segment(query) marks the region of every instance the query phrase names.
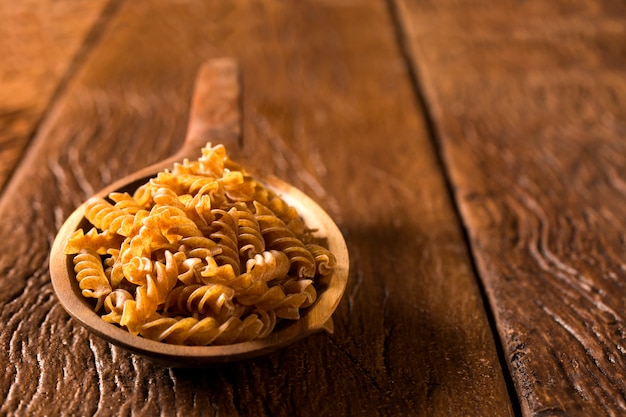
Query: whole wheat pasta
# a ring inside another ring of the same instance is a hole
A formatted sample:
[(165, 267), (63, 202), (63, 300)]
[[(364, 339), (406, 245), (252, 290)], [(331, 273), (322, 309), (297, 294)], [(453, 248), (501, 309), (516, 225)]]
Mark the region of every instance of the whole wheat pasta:
[(296, 211), (275, 193), (253, 178), (240, 166), (229, 159), (223, 146), (207, 144), (197, 161), (185, 160), (154, 176), (132, 193), (112, 193), (106, 198), (91, 198), (86, 204), (85, 217), (91, 225), (88, 231), (78, 230), (66, 241), (65, 253), (73, 256), (77, 281), (83, 295), (94, 300), (94, 309), (107, 321), (143, 337), (168, 343), (191, 345), (230, 344), (261, 338), (271, 334), (279, 320), (298, 320), (302, 311), (317, 299), (316, 280), (333, 271), (335, 257), (306, 226)]

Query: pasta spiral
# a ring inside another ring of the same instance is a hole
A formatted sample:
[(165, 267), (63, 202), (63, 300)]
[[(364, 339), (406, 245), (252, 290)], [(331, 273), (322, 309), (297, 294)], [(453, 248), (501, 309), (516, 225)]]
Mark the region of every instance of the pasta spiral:
[(98, 302), (95, 310), (99, 310), (105, 297), (112, 291), (109, 281), (105, 274), (99, 255), (91, 249), (82, 249), (73, 259), (77, 280), (83, 296), (91, 298), (96, 298)]
[(191, 314), (200, 317), (205, 317), (210, 315), (214, 317), (226, 317), (233, 316), (236, 308), (233, 299), (235, 292), (232, 288), (221, 284), (210, 284), (204, 285), (197, 284), (193, 285), (181, 286), (171, 291), (164, 305), (164, 311), (173, 314)]
[(332, 272), (336, 265), (336, 259), (334, 255), (326, 248), (318, 244), (314, 243), (307, 243), (306, 247), (311, 253), (315, 259), (316, 269), (318, 274), (322, 276), (328, 275)]
[(240, 274), (240, 266), (238, 244), (238, 235), (237, 212), (234, 208), (228, 211), (220, 209), (214, 209), (212, 212), (217, 219), (211, 224), (215, 231), (209, 236), (216, 241), (220, 249), (220, 253), (215, 257), (218, 263), (231, 265), (236, 276)]
[(283, 252), (289, 257), (291, 264), (291, 270), (300, 277), (305, 277), (309, 278), (314, 277), (316, 269), (315, 260), (312, 254), (305, 246), (286, 225), (283, 221), (276, 217), (272, 211), (258, 202), (254, 202), (257, 220), (261, 228), (261, 232), (266, 242), (266, 246), (270, 249), (275, 249)]
[(251, 210), (244, 204), (239, 203), (235, 205), (237, 212), (238, 238), (239, 256), (244, 262), (265, 250), (265, 243), (260, 228), (259, 224)]
[(175, 344), (194, 345), (207, 345), (211, 344), (220, 345), (229, 344), (256, 339), (263, 329), (263, 323), (254, 313), (242, 320), (236, 317), (231, 317), (222, 323), (212, 317), (199, 319), (192, 317), (171, 317), (155, 314), (148, 322), (140, 327), (139, 334), (149, 339)]
[(127, 213), (123, 210), (117, 208), (102, 198), (95, 197), (88, 200), (87, 208), (85, 216), (96, 228), (103, 230), (124, 235), (125, 232), (133, 222), (134, 218), (132, 214)]
[(101, 317), (106, 321), (110, 323), (120, 324), (123, 312), (124, 305), (128, 301), (133, 300), (132, 295), (127, 291), (123, 289), (116, 289), (107, 295), (104, 301), (104, 308), (107, 313)]
[(246, 270), (251, 275), (253, 280), (265, 282), (271, 281), (277, 278), (285, 277), (289, 271), (290, 267), (290, 262), (288, 257), (285, 253), (275, 250), (271, 250), (257, 254), (246, 262)]
[(99, 233), (96, 228), (91, 228), (85, 235), (82, 229), (76, 231), (68, 242), (67, 250), (78, 252), (82, 249), (90, 249), (100, 254), (105, 254), (108, 248), (121, 245), (122, 240), (122, 236), (112, 233), (107, 230)]

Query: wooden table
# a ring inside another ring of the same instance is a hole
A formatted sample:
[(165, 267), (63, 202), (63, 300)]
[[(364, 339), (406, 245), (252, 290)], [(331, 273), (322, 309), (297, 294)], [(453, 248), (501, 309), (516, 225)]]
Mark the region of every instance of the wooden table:
[[(1, 415), (95, 415), (406, 416), (617, 416), (626, 414), (626, 140), (626, 3), (618, 0), (434, 1), (400, 0), (305, 1), (31, 0), (0, 4), (0, 219), (0, 267)], [(68, 214), (97, 189), (131, 172), (174, 153), (183, 141), (195, 73), (202, 61), (224, 55), (238, 60), (244, 79), (244, 153), (272, 173), (304, 190), (332, 215), (345, 235), (351, 256), (349, 287), (335, 315), (335, 334), (317, 334), (271, 355), (207, 369), (170, 369), (128, 353), (88, 333), (63, 311), (49, 282), (48, 255), (54, 235)]]

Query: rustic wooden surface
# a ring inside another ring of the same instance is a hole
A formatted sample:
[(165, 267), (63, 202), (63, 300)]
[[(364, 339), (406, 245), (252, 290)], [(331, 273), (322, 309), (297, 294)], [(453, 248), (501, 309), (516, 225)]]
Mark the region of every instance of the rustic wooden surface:
[(471, 250), (490, 303), (524, 415), (541, 416), (617, 416), (626, 414), (625, 288), (626, 268), (624, 263), (626, 150), (624, 138), (626, 131), (626, 3), (615, 1), (530, 1), (518, 2), (458, 1), (425, 2), (401, 1), (397, 7), (403, 19), (406, 49), (410, 54), (432, 119), (443, 158), (470, 241)]
[[(77, 35), (82, 51), (66, 57), (75, 66), (55, 81), (60, 91), (44, 110), (45, 117), (27, 147), (0, 200), (2, 244), (0, 259), (0, 339), (3, 344), (0, 415), (280, 415), (512, 415), (514, 410), (463, 234), (397, 37), (394, 19), (386, 2), (357, 1), (348, 3), (256, 1), (188, 2), (184, 1), (109, 2), (97, 18), (97, 35)], [(348, 290), (336, 314), (334, 335), (316, 334), (280, 352), (260, 358), (209, 369), (169, 369), (129, 354), (87, 333), (62, 310), (50, 286), (47, 264), (51, 240), (69, 212), (97, 189), (130, 172), (173, 154), (183, 141), (195, 71), (203, 60), (226, 55), (239, 60), (244, 78), (244, 154), (251, 163), (298, 186), (327, 209), (345, 233), (351, 256), (351, 277)]]
[(1, 2), (0, 8), (0, 110), (0, 186), (3, 186), (35, 131), (46, 110), (55, 98), (55, 94), (62, 90), (67, 80), (88, 52), (89, 48), (82, 48), (85, 41), (93, 41), (100, 33), (101, 19), (106, 19), (116, 5), (113, 1), (109, 6), (105, 1), (99, 0), (62, 1), (27, 0), (19, 2)]
[[(626, 5), (618, 0), (558, 1), (319, 1), (58, 1), (30, 0), (0, 4), (0, 184), (5, 184), (0, 195), (0, 314), (3, 375), (0, 379), (1, 415), (424, 415), (620, 416), (626, 408), (624, 313), (624, 233), (626, 98)], [(169, 369), (125, 352), (84, 331), (59, 305), (48, 279), (48, 252), (56, 232), (72, 209), (105, 184), (176, 152), (184, 136), (195, 72), (203, 60), (224, 55), (238, 59), (244, 75), (244, 137), (242, 154), (250, 163), (303, 189), (333, 216), (345, 235), (352, 260), (348, 290), (335, 316), (335, 334), (316, 334), (276, 354), (208, 369)]]

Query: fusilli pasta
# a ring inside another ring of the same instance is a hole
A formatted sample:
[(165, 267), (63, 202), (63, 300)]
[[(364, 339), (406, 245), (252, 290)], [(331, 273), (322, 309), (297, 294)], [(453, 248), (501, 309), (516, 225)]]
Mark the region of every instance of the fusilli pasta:
[(317, 300), (316, 280), (331, 273), (335, 265), (335, 257), (307, 228), (295, 209), (229, 159), (223, 146), (207, 144), (198, 160), (174, 164), (173, 169), (162, 171), (131, 193), (112, 193), (106, 198), (91, 198), (86, 204), (85, 217), (92, 226), (88, 231), (78, 230), (67, 241), (65, 252), (72, 255), (77, 282), (84, 296), (95, 300), (95, 311), (103, 310), (102, 319), (143, 337), (168, 343), (194, 345), (231, 344), (265, 337), (272, 332), (279, 320), (298, 320), (303, 310)]

